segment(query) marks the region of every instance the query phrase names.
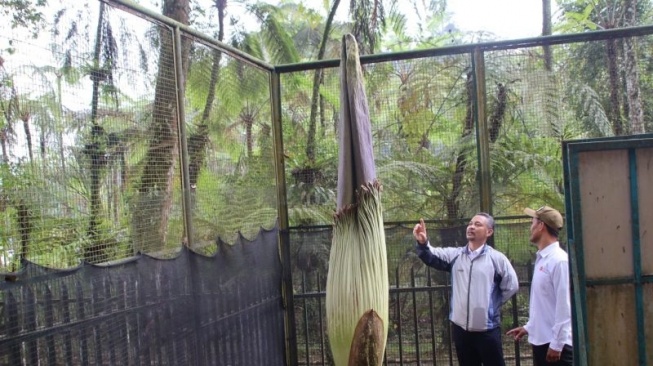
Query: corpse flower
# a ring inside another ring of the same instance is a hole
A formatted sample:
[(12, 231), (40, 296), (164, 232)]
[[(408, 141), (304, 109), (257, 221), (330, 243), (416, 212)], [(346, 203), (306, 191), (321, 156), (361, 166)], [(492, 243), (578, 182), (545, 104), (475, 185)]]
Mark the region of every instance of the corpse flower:
[(335, 214), (326, 290), (327, 329), (330, 345), (336, 366), (355, 365), (377, 366), (382, 364), (387, 337), (389, 296), (389, 286), (383, 214), (380, 198), (381, 186), (376, 177), (370, 119), (356, 39), (349, 33), (343, 37), (340, 67), (341, 88), (339, 130), (339, 158), (337, 192), (337, 210)]

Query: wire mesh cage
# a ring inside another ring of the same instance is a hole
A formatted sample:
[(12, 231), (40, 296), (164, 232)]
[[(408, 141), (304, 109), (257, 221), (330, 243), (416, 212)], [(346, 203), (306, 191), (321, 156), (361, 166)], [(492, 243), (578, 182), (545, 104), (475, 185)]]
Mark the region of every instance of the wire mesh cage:
[[(16, 52), (0, 61), (0, 90), (2, 162), (0, 172), (0, 272), (6, 273), (0, 300), (5, 316), (0, 323), (0, 340), (12, 340), (2, 361), (12, 364), (69, 361), (74, 364), (123, 361), (136, 358), (146, 363), (172, 364), (217, 358), (224, 352), (236, 363), (245, 362), (243, 337), (258, 325), (270, 332), (256, 339), (257, 344), (298, 359), (301, 364), (331, 364), (324, 322), (324, 300), (337, 181), (340, 77), (337, 62), (263, 67), (262, 62), (186, 28), (99, 2), (97, 7), (60, 12), (58, 22), (70, 28), (55, 28), (51, 45), (3, 29), (0, 38)], [(641, 70), (651, 70), (651, 28), (572, 38), (453, 47), (421, 52), (365, 56), (361, 58), (369, 105), (376, 168), (381, 183), (389, 267), (391, 322), (385, 362), (452, 364), (455, 359), (446, 320), (450, 287), (446, 275), (427, 269), (413, 254), (412, 223), (426, 217), (434, 246), (463, 246), (467, 220), (479, 210), (490, 210), (498, 220), (492, 244), (511, 259), (523, 286), (504, 308), (504, 328), (525, 323), (533, 246), (529, 246), (528, 223), (521, 209), (546, 204), (563, 209), (564, 195), (560, 144), (564, 140), (651, 131), (651, 105), (634, 101), (632, 43), (640, 44), (635, 63)], [(266, 241), (266, 281), (246, 272), (259, 257), (242, 242)], [(503, 339), (508, 364), (528, 364), (530, 348)], [(204, 331), (201, 339), (211, 345), (200, 352), (191, 341), (169, 339), (190, 335), (193, 322)], [(252, 311), (250, 328), (242, 326), (241, 307)], [(641, 73), (640, 92), (651, 93), (649, 77)], [(616, 63), (623, 61), (632, 67), (615, 74)], [(282, 334), (281, 326), (296, 327), (297, 334)], [(180, 310), (198, 306), (197, 318)], [(328, 46), (326, 56), (337, 57), (337, 47)], [(147, 263), (137, 269), (130, 257)], [(206, 256), (195, 258), (182, 246)], [(236, 335), (220, 332), (218, 325), (234, 331)], [(40, 350), (62, 350), (53, 356)], [(252, 288), (260, 296), (248, 297)], [(164, 328), (160, 323), (175, 318)]]

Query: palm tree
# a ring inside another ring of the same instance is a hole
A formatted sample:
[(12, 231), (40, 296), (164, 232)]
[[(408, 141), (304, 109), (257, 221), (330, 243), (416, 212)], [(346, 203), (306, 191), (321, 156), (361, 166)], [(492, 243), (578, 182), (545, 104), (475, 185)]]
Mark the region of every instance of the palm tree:
[(257, 3), (248, 6), (247, 10), (255, 16), (259, 21), (261, 25), (261, 31), (251, 37), (243, 33), (235, 36), (241, 40), (234, 40), (239, 46), (247, 52), (255, 56), (268, 61), (274, 64), (282, 64), (295, 63), (300, 61), (300, 54), (288, 29), (289, 25), (285, 23), (288, 19), (286, 13), (294, 14), (294, 16), (301, 15), (294, 12), (299, 9), (292, 4), (285, 4), (281, 7), (277, 7), (263, 3)]
[[(62, 176), (66, 176), (66, 161), (64, 147), (64, 138), (65, 128), (63, 119), (64, 117), (64, 107), (62, 103), (62, 89), (63, 83), (73, 84), (79, 82), (79, 71), (64, 62), (64, 65), (60, 67), (52, 66), (33, 67), (33, 76), (35, 84), (38, 84), (50, 89), (41, 99), (38, 103), (39, 106), (44, 107), (39, 109), (41, 113), (40, 118), (41, 124), (40, 129), (42, 137), (41, 148), (41, 155), (45, 153), (43, 144), (45, 139), (43, 135), (50, 134), (55, 134), (57, 139), (59, 163), (60, 163), (59, 170)], [(54, 87), (52, 87), (51, 76), (55, 76)]]
[[(605, 56), (608, 72), (608, 98), (606, 110), (607, 115), (612, 124), (614, 135), (621, 135), (627, 133), (644, 133), (643, 112), (640, 91), (639, 71), (637, 64), (637, 44), (634, 38), (626, 38), (622, 40), (609, 39), (605, 41)], [(589, 29), (613, 29), (628, 26), (633, 26), (641, 23), (641, 16), (651, 5), (645, 2), (625, 0), (623, 1), (599, 1), (588, 4), (571, 1), (565, 1), (560, 4), (569, 18), (574, 21), (563, 25), (574, 31), (583, 31)], [(587, 52), (596, 47), (594, 43), (589, 43), (578, 49), (582, 52)], [(629, 124), (626, 124), (624, 115), (628, 117)], [(601, 61), (596, 59), (592, 62)]]
[(374, 53), (378, 44), (382, 29), (385, 25), (385, 18), (384, 5), (382, 0), (350, 0), (349, 13), (352, 20), (353, 18), (353, 26), (352, 33), (361, 47), (361, 55)]
[(18, 95), (15, 87), (14, 86), (13, 78), (4, 67), (4, 60), (0, 57), (0, 110), (3, 119), (0, 128), (0, 143), (2, 150), (2, 160), (5, 164), (9, 162), (9, 148), (15, 134), (13, 124), (19, 112), (18, 101)]
[[(191, 187), (196, 187), (200, 170), (204, 163), (206, 146), (209, 141), (209, 118), (213, 109), (215, 98), (215, 94), (221, 68), (222, 52), (216, 49), (212, 51), (212, 62), (209, 86), (205, 102), (200, 121), (197, 126), (196, 132), (190, 135), (188, 143), (189, 159), (189, 171)], [(214, 0), (214, 4), (218, 12), (218, 28), (217, 41), (224, 42), (225, 26), (224, 22), (227, 4), (227, 0)]]
[[(176, 95), (173, 91), (177, 90), (175, 70), (170, 61), (174, 59), (173, 44), (173, 35), (166, 29), (162, 28), (159, 34), (160, 47), (159, 52), (158, 74), (156, 80), (155, 95), (149, 141), (149, 146), (143, 164), (143, 170), (138, 188), (138, 198), (133, 209), (132, 238), (136, 250), (157, 250), (162, 248), (167, 241), (167, 229), (169, 213), (171, 206), (172, 183), (174, 175), (174, 165), (178, 149), (177, 138), (176, 116), (177, 106)], [(189, 24), (190, 6), (188, 0), (164, 0), (162, 14), (183, 24)], [(182, 42), (182, 73), (184, 80), (187, 73), (190, 48), (189, 42)], [(179, 89), (184, 90), (184, 84)], [(179, 243), (184, 239), (179, 238)]]

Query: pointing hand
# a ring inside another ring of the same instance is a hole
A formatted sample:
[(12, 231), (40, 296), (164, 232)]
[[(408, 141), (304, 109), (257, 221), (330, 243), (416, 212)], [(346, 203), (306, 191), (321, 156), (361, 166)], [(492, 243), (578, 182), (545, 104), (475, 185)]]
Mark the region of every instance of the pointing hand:
[(507, 332), (506, 335), (511, 336), (513, 337), (515, 341), (519, 341), (522, 337), (528, 334), (528, 333), (524, 327), (519, 327), (512, 329)]
[(426, 227), (423, 218), (421, 218), (419, 223), (414, 226), (413, 233), (415, 239), (419, 244), (423, 245), (427, 242), (428, 238), (426, 230)]

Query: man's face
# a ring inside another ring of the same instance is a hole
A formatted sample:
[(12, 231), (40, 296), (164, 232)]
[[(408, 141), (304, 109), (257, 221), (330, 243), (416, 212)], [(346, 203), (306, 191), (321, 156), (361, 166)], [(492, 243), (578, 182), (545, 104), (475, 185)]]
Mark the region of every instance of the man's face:
[(485, 242), (487, 238), (491, 236), (493, 232), (493, 229), (489, 228), (487, 222), (487, 218), (483, 216), (475, 215), (468, 224), (466, 232), (466, 236), (468, 241), (481, 242)]
[(542, 233), (542, 229), (544, 229), (544, 223), (538, 219), (536, 218), (532, 218), (532, 222), (530, 228), (530, 234), (529, 241), (532, 243), (536, 243), (540, 240)]

